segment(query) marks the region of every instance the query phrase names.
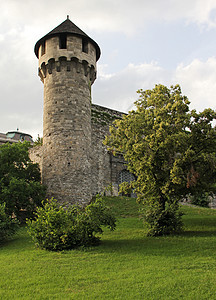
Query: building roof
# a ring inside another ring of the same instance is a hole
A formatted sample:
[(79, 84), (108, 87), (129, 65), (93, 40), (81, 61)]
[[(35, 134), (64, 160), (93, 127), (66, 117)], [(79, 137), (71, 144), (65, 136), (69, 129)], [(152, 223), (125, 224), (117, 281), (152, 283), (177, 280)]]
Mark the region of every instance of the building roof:
[(0, 144), (3, 144), (8, 142), (11, 143), (16, 143), (20, 141), (28, 141), (32, 143), (33, 143), (32, 135), (24, 133), (17, 131), (11, 131), (4, 134), (5, 133), (0, 133)]
[(98, 60), (100, 56), (101, 52), (99, 47), (97, 43), (93, 40), (85, 33), (78, 27), (69, 19), (69, 16), (67, 16), (67, 19), (51, 31), (39, 40), (38, 41), (35, 45), (34, 51), (38, 59), (38, 51), (41, 44), (46, 40), (54, 36), (58, 36), (59, 34), (64, 33), (74, 35), (85, 38), (91, 42), (92, 42), (96, 49), (96, 59)]
[(27, 136), (31, 138), (32, 140), (32, 136), (31, 135), (26, 133), (20, 132), (18, 130), (16, 131), (10, 131), (6, 133), (6, 137), (7, 136), (10, 134), (14, 134), (18, 136)]
[(2, 133), (0, 133), (0, 138), (6, 138), (6, 134)]

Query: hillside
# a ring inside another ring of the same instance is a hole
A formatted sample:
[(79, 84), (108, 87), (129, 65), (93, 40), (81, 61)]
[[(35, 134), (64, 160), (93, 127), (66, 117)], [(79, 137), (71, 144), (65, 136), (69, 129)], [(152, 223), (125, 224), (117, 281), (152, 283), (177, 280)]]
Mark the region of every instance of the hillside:
[(146, 237), (142, 222), (139, 216), (138, 207), (134, 199), (106, 197), (106, 202), (118, 216), (117, 228), (113, 233), (105, 229), (100, 246), (86, 249), (79, 249), (62, 252), (50, 252), (36, 249), (28, 236), (26, 229), (22, 228), (14, 239), (0, 247), (0, 299), (51, 299), (215, 299), (216, 258), (216, 211), (211, 209), (188, 207), (182, 207), (184, 214), (185, 232), (179, 235), (166, 237)]

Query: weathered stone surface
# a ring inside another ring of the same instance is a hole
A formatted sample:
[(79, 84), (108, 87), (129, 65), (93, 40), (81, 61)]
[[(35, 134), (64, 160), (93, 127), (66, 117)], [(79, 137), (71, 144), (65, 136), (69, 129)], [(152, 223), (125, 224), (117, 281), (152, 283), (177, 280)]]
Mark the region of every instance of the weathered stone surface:
[[(113, 184), (115, 195), (118, 191), (119, 175), (122, 170), (126, 168), (121, 156), (114, 158), (106, 149), (102, 142), (104, 138), (109, 132), (109, 126), (115, 118), (122, 118), (122, 113), (91, 104), (91, 86), (96, 78), (96, 62), (100, 55), (100, 50), (98, 45), (90, 38), (73, 25), (70, 20), (67, 20), (54, 29), (55, 34), (52, 32), (44, 37), (36, 43), (35, 53), (39, 60), (39, 75), (44, 85), (43, 141), (43, 146), (34, 148), (30, 150), (30, 156), (32, 160), (39, 163), (42, 174), (42, 181), (47, 187), (47, 197), (54, 197), (59, 201), (66, 204), (75, 203), (80, 203), (84, 205), (90, 201), (93, 195), (103, 191), (109, 184)], [(73, 28), (72, 32), (67, 33), (68, 28)]]
[(40, 164), (42, 173), (42, 182), (47, 185), (47, 196), (55, 198), (62, 202), (73, 203), (79, 202), (85, 204), (91, 200), (91, 95), (91, 85), (94, 81), (96, 77), (96, 51), (93, 44), (88, 43), (88, 53), (83, 52), (82, 45), (82, 38), (77, 36), (67, 35), (66, 49), (60, 49), (59, 35), (47, 39), (44, 45), (39, 46), (39, 75), (44, 85), (44, 102), (43, 125), (43, 145)]
[(115, 119), (123, 118), (123, 113), (103, 107), (96, 105), (92, 105), (91, 115), (92, 123), (92, 186), (92, 193), (93, 195), (99, 192), (103, 192), (106, 187), (111, 184), (113, 188), (113, 194), (116, 195), (118, 194), (118, 189), (120, 172), (124, 169), (126, 169), (126, 166), (122, 156), (113, 157), (112, 153), (108, 152), (106, 148), (103, 144), (104, 137), (109, 134), (109, 127)]
[[(127, 169), (125, 162), (122, 155), (113, 156), (112, 153), (108, 152), (106, 148), (103, 144), (104, 137), (109, 134), (109, 127), (115, 119), (122, 118), (123, 113), (103, 107), (96, 105), (91, 105), (91, 146), (89, 152), (90, 156), (90, 160), (91, 176), (89, 180), (89, 183), (91, 187), (91, 196), (96, 194), (101, 193), (111, 184), (113, 188), (113, 195), (118, 195), (118, 191), (120, 180), (120, 175), (122, 171)], [(31, 149), (30, 154), (31, 159), (39, 164), (42, 170), (42, 165), (43, 147), (38, 146)], [(68, 176), (73, 176), (74, 169), (72, 167)], [(79, 182), (76, 183), (79, 185)]]

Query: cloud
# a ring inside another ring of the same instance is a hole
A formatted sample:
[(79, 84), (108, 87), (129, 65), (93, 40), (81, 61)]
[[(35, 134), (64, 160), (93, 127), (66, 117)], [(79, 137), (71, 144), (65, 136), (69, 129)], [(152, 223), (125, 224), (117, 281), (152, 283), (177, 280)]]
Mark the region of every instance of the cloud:
[[(99, 32), (105, 42), (108, 34), (108, 44), (109, 58), (104, 62), (110, 66), (99, 65), (98, 77), (93, 88), (93, 102), (119, 110), (127, 111), (137, 98), (136, 91), (141, 88), (146, 89), (153, 88), (156, 83), (161, 83), (169, 86), (176, 83), (180, 83), (184, 94), (188, 95), (192, 106), (200, 109), (215, 106), (213, 97), (216, 93), (215, 80), (216, 61), (214, 57), (203, 61), (199, 59), (193, 60), (186, 64), (179, 64), (175, 70), (169, 70), (164, 68), (161, 61), (152, 62), (150, 57), (148, 62), (143, 62), (146, 52), (144, 46), (142, 50), (144, 53), (139, 64), (135, 60), (133, 64), (129, 62), (133, 56), (131, 48), (126, 46), (132, 39), (127, 39), (128, 35), (138, 36), (141, 31), (143, 36), (146, 30), (151, 33), (151, 24), (157, 28), (161, 23), (172, 24), (183, 21), (184, 25), (196, 24), (203, 30), (216, 27), (216, 0), (138, 0), (94, 0), (90, 1), (84, 0), (63, 0), (59, 7), (59, 0), (40, 0), (36, 1), (30, 0), (9, 0), (1, 2), (0, 37), (1, 56), (0, 61), (0, 70), (2, 75), (0, 83), (1, 95), (0, 124), (0, 132), (5, 132), (19, 128), (36, 136), (38, 132), (42, 136), (42, 116), (43, 86), (37, 75), (37, 60), (33, 51), (35, 42), (52, 29), (66, 19), (68, 13), (72, 21), (93, 38)], [(118, 63), (120, 58), (125, 61), (115, 69), (120, 71), (112, 71), (110, 67)], [(157, 47), (157, 42), (153, 39), (148, 43), (152, 43), (150, 48)], [(118, 43), (122, 43), (124, 52), (118, 52)], [(119, 41), (118, 39), (122, 34), (126, 38)], [(170, 49), (167, 38), (167, 51)]]
[(36, 35), (42, 33), (46, 33), (66, 18), (66, 15), (69, 14), (72, 21), (76, 23), (84, 29), (105, 32), (120, 32), (126, 34), (135, 34), (137, 30), (145, 28), (150, 23), (155, 22), (169, 22), (183, 20), (187, 23), (191, 22), (208, 27), (216, 27), (216, 4), (214, 0), (174, 0), (155, 0), (151, 1), (147, 0), (102, 0), (94, 0), (90, 1), (84, 0), (63, 0), (59, 7), (59, 0), (40, 0), (36, 1), (30, 0), (8, 0), (2, 3), (1, 16), (1, 26), (6, 27), (16, 27), (17, 23), (26, 26), (30, 23)]
[(156, 62), (150, 62), (152, 63), (138, 64), (140, 65), (129, 64), (126, 68), (119, 72), (111, 74), (106, 72), (106, 66), (99, 66), (98, 71), (99, 75), (93, 87), (93, 102), (100, 105), (109, 107), (118, 110), (126, 112), (131, 109), (132, 105), (137, 99), (138, 97), (136, 93), (137, 89), (147, 89), (152, 88), (157, 83), (168, 84), (170, 76), (170, 72), (158, 66)]
[(182, 86), (183, 91), (188, 97), (191, 102), (191, 108), (195, 108), (199, 111), (207, 107), (211, 107), (212, 109), (216, 109), (216, 79), (215, 81), (216, 75), (216, 57), (210, 57), (206, 61), (202, 61), (198, 59), (194, 59), (190, 64), (186, 65), (180, 64), (177, 68), (174, 75), (175, 80)]
[(100, 66), (98, 71), (99, 75), (94, 85), (93, 92), (93, 102), (100, 105), (127, 112), (132, 107), (133, 102), (137, 100), (138, 96), (135, 92), (139, 89), (152, 89), (157, 84), (163, 84), (169, 87), (176, 84), (180, 84), (183, 94), (187, 96), (191, 102), (191, 108), (194, 108), (200, 111), (208, 107), (216, 109), (215, 99), (214, 95), (216, 95), (216, 57), (212, 57), (204, 61), (196, 59), (187, 65), (179, 64), (175, 70), (169, 71), (161, 67), (155, 62), (136, 65), (130, 64), (123, 70), (114, 74), (106, 73), (106, 66)]

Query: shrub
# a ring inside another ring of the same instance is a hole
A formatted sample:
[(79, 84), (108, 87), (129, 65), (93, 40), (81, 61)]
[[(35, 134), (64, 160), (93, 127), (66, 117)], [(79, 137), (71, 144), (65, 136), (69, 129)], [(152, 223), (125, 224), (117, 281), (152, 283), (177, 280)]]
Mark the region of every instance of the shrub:
[(55, 251), (59, 250), (70, 249), (81, 246), (88, 246), (97, 244), (101, 238), (95, 235), (103, 233), (102, 226), (107, 226), (110, 230), (114, 230), (116, 225), (116, 220), (105, 205), (102, 199), (97, 197), (96, 200), (84, 208), (78, 205), (74, 205), (67, 209), (63, 208), (63, 206), (59, 205), (55, 199), (48, 200), (44, 201), (43, 207), (38, 208), (35, 214), (35, 220), (28, 220), (27, 222), (29, 229), (29, 233), (37, 246), (44, 249)]
[(208, 193), (200, 193), (202, 194), (194, 195), (190, 195), (189, 200), (190, 198), (191, 204), (203, 207), (209, 207), (210, 199), (210, 197)]
[(13, 234), (14, 234), (18, 226), (18, 222), (14, 219), (12, 219), (12, 217), (7, 215), (5, 211), (5, 202), (4, 204), (0, 204), (0, 242), (4, 241), (5, 240)]

